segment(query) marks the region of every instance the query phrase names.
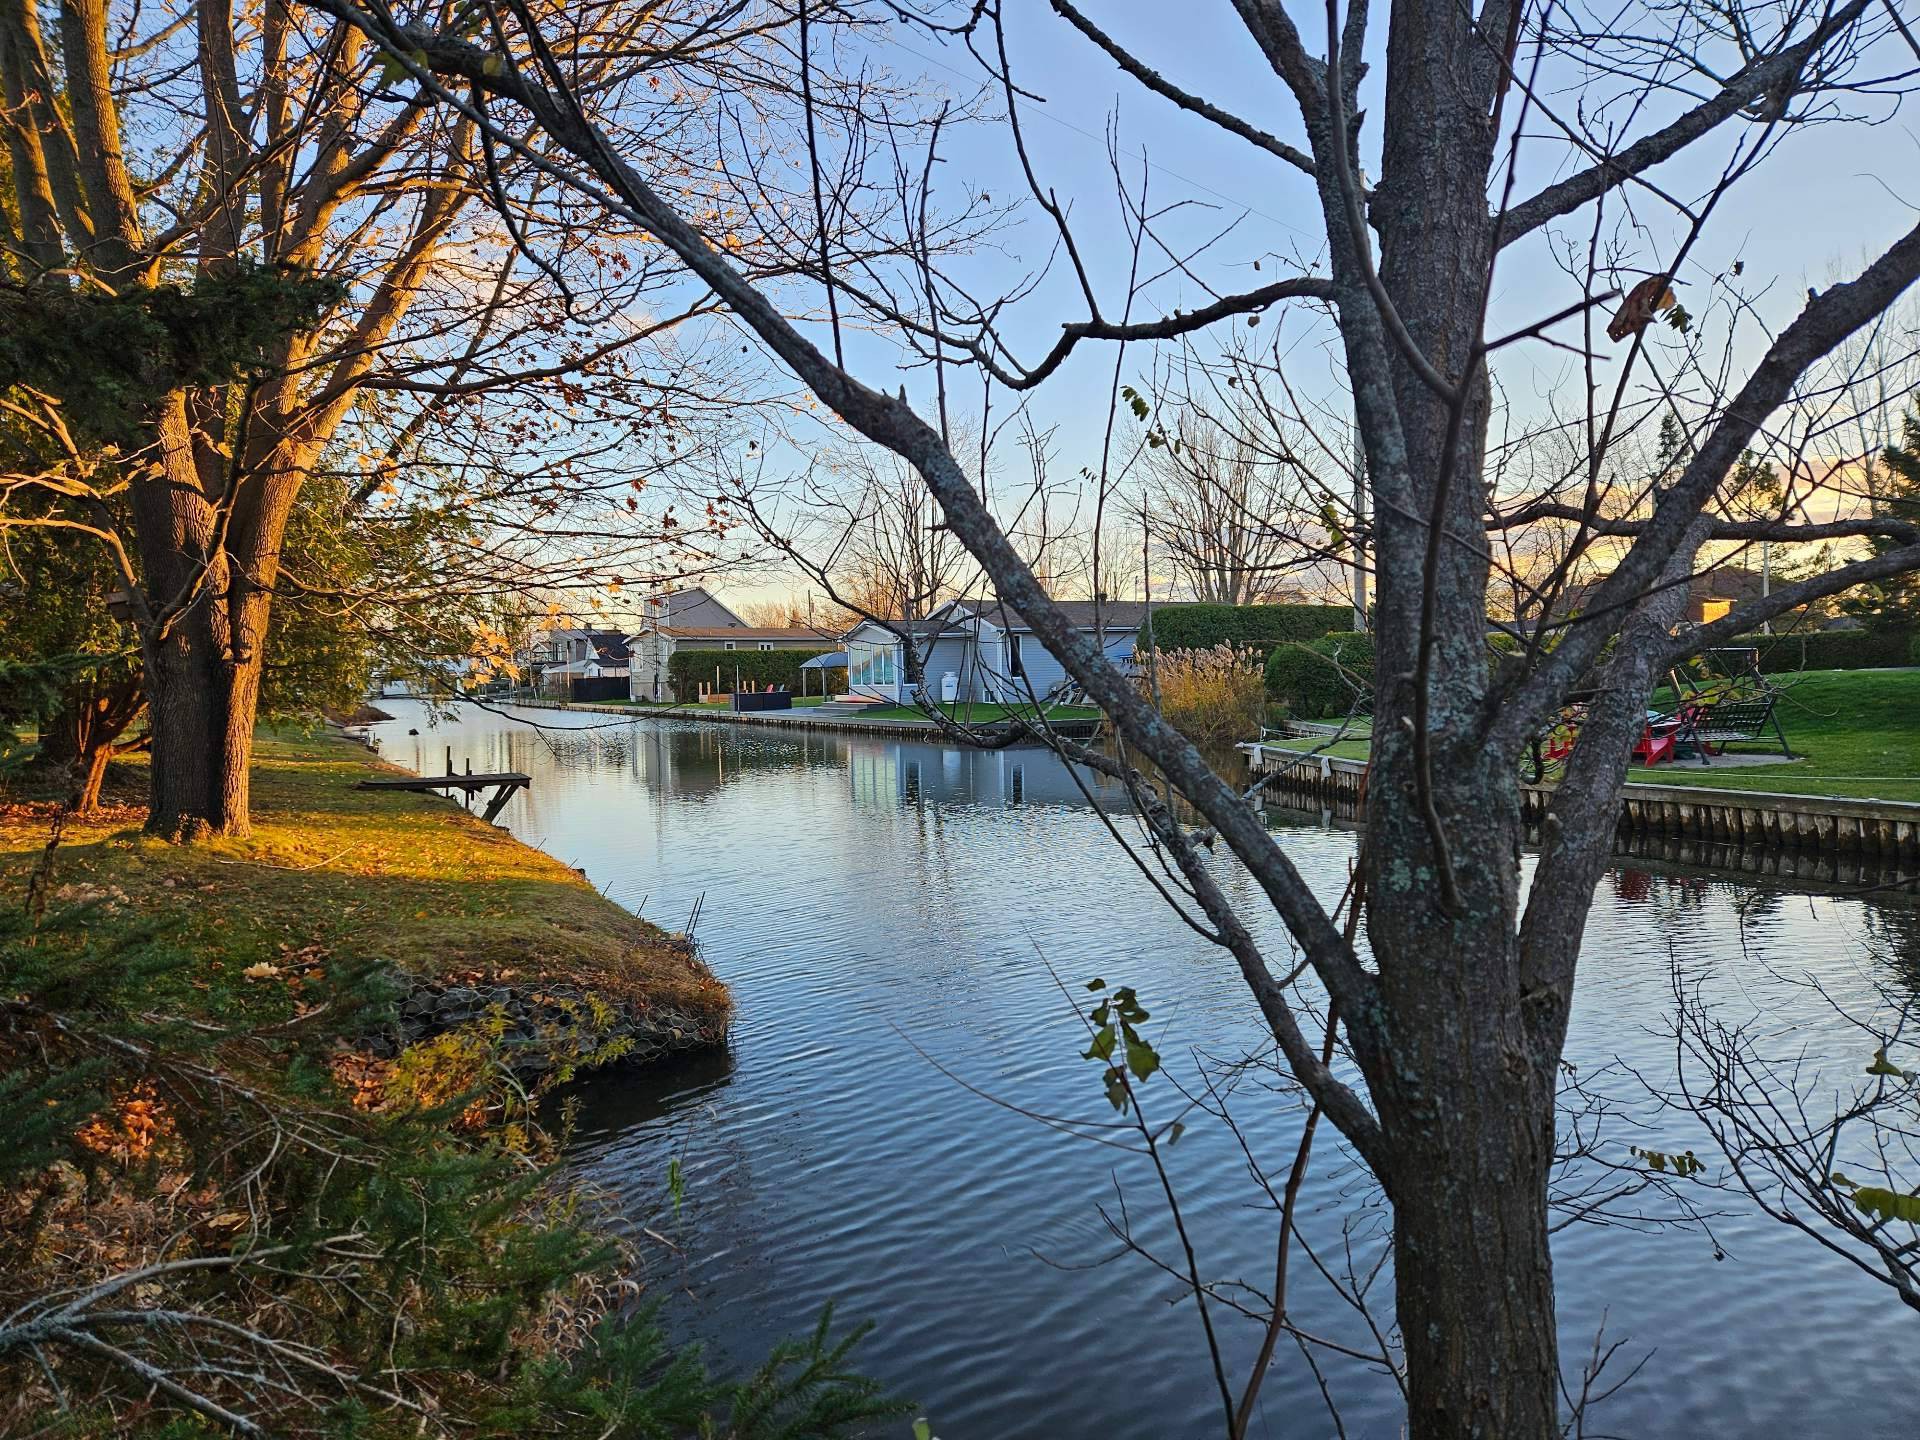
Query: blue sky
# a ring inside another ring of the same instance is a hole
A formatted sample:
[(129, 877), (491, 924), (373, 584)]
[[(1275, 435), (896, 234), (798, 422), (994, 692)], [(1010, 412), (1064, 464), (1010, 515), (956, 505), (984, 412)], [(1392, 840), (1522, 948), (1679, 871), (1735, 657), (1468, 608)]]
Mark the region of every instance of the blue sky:
[[(1188, 241), (1238, 221), (1200, 267), (1215, 289), (1243, 289), (1287, 273), (1291, 259), (1317, 255), (1323, 227), (1309, 181), (1297, 171), (1144, 90), (1037, 1), (1009, 5), (1009, 47), (1017, 80), (1042, 98), (1021, 104), (1027, 142), (1039, 176), (1068, 205), (1086, 256), (1113, 310), (1122, 301), (1127, 260), (1104, 134), (1113, 121), (1130, 179), (1148, 162), (1152, 200), (1194, 202), (1166, 231)], [(1762, 321), (1777, 328), (1798, 312), (1808, 287), (1850, 272), (1913, 223), (1920, 198), (1920, 139), (1889, 102), (1869, 96), (1853, 104), (1882, 122), (1793, 126), (1772, 157), (1722, 201), (1682, 276), (1681, 300), (1700, 315), (1709, 276), (1739, 259)], [(1302, 138), (1293, 100), (1250, 43), (1227, 0), (1151, 5), (1132, 0), (1088, 11), (1170, 79), (1299, 144)], [(1058, 425), (1059, 473), (1097, 464), (1115, 358), (1111, 345), (1087, 345), (1033, 398), (1033, 413), (1042, 425)], [(1529, 323), (1579, 298), (1578, 286), (1552, 264), (1545, 237), (1533, 237), (1503, 255), (1489, 325), (1495, 334)], [(964, 184), (1003, 200), (1025, 193), (1005, 126), (983, 123), (950, 134), (937, 184), (956, 191)], [(896, 26), (875, 52), (919, 89), (965, 94), (978, 70), (963, 48)], [(960, 269), (983, 291), (1010, 284), (1042, 263), (1052, 244), (1051, 226), (1029, 202), (1027, 214)], [(1524, 412), (1577, 377), (1577, 362), (1567, 352), (1529, 344), (1506, 352), (1498, 370), (1511, 403)], [(1062, 320), (1084, 317), (1069, 271), (1057, 263), (1051, 278), (1016, 311), (1008, 330), (1026, 357), (1043, 354)], [(1735, 122), (1651, 174), (1663, 188), (1690, 200), (1707, 191), (1750, 126)], [(1577, 157), (1536, 116), (1522, 154), (1518, 200), (1578, 165)], [(1669, 208), (1643, 195), (1634, 197), (1636, 264), (1651, 265), (1673, 254), (1685, 225)], [(861, 378), (890, 389), (901, 383), (929, 414), (934, 386), (927, 370), (899, 372), (885, 342), (867, 340), (852, 349)], [(1310, 394), (1332, 393), (1324, 335), (1301, 314), (1282, 323), (1299, 339), (1294, 379)], [(1598, 104), (1605, 91), (1549, 64), (1540, 87), (1563, 113)], [(1194, 283), (1168, 281), (1154, 291), (1155, 310), (1205, 298)], [(1637, 117), (1627, 134), (1642, 134), (1684, 103), (1664, 97)], [(1384, 53), (1375, 53), (1362, 104), (1381, 115)], [(1749, 326), (1736, 341), (1737, 377), (1758, 353), (1760, 330)], [(1141, 345), (1126, 357), (1129, 380), (1144, 374), (1152, 355)], [(1888, 46), (1876, 57), (1885, 71), (1913, 58)], [(1385, 7), (1377, 5), (1372, 47), (1384, 52)], [(1363, 130), (1363, 155), (1376, 154), (1378, 121)], [(960, 393), (963, 411), (979, 391), (971, 381)], [(1311, 26), (1320, 11), (1293, 7)]]

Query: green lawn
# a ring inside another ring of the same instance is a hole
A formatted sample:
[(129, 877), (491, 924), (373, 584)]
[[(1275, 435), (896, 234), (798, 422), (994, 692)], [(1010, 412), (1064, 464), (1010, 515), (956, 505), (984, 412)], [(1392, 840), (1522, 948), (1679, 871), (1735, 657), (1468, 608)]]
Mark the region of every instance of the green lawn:
[[(937, 707), (946, 715), (965, 723), (985, 724), (1003, 721), (1016, 714), (1030, 717), (1034, 714), (1032, 706), (1008, 706), (983, 702), (956, 702)], [(927, 720), (926, 714), (917, 707), (895, 706), (873, 707), (860, 713), (863, 720)], [(1101, 712), (1095, 707), (1060, 705), (1046, 710), (1047, 719), (1055, 721), (1095, 720), (1101, 718)]]
[[(1797, 761), (1735, 768), (1684, 761), (1651, 769), (1634, 767), (1627, 778), (1636, 782), (1920, 802), (1920, 669), (1809, 672), (1775, 677), (1783, 692), (1777, 712)], [(1345, 739), (1322, 752), (1340, 758), (1366, 759), (1369, 742)], [(1308, 736), (1281, 743), (1301, 751), (1317, 750), (1317, 742)], [(1657, 693), (1653, 707), (1660, 710), (1672, 697)], [(1760, 746), (1735, 746), (1735, 751), (1759, 752)]]
[(1628, 778), (1642, 782), (1920, 802), (1920, 669), (1809, 672), (1775, 677), (1784, 691), (1777, 711), (1791, 749), (1805, 758), (1797, 762), (1729, 769), (1685, 761), (1651, 770), (1634, 768)]

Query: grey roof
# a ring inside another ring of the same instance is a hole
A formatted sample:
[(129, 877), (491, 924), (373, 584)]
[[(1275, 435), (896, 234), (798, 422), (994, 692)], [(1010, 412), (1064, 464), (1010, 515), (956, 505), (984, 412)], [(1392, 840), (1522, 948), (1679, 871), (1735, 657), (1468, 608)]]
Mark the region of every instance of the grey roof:
[(840, 637), (843, 642), (864, 627), (871, 625), (897, 634), (902, 632), (916, 639), (939, 636), (946, 633), (965, 634), (947, 622), (947, 607), (942, 607), (935, 615), (916, 620), (898, 620), (876, 621), (863, 619), (857, 622)]
[[(1052, 602), (1077, 629), (1092, 630), (1097, 626), (1109, 634), (1136, 631), (1146, 618), (1147, 606), (1145, 601), (1107, 599), (1102, 601), (1086, 600), (1057, 600)], [(954, 608), (964, 610), (1003, 628), (1026, 632), (1032, 629), (1012, 608), (992, 599), (968, 599), (954, 602)]]
[(694, 588), (672, 592), (665, 597), (665, 623), (670, 626), (705, 627), (744, 627), (745, 622), (727, 606), (702, 588)]
[(629, 651), (625, 635), (618, 631), (596, 631), (584, 632), (603, 663), (623, 663), (629, 658)]
[[(919, 639), (966, 632), (960, 628), (968, 619), (977, 619), (1014, 632), (1031, 633), (1032, 627), (1011, 608), (991, 598), (966, 598), (947, 602), (926, 618), (911, 621), (889, 620), (883, 626)], [(1057, 600), (1053, 602), (1073, 626), (1091, 632), (1097, 625), (1106, 635), (1124, 635), (1139, 630), (1147, 612), (1146, 601), (1108, 600), (1098, 602), (1090, 600)], [(883, 623), (863, 620), (848, 630), (842, 638), (850, 637), (865, 625)]]
[(799, 668), (803, 669), (819, 669), (846, 668), (849, 663), (849, 656), (844, 652), (835, 652), (817, 656), (803, 662)]

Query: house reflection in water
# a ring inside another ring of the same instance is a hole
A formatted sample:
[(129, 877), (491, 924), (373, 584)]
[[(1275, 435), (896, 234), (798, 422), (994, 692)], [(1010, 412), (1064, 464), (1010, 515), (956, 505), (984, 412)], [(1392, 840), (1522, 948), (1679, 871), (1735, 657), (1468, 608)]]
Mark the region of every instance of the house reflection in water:
[(852, 796), (857, 806), (893, 808), (899, 806), (974, 806), (992, 809), (1032, 806), (1090, 809), (1090, 794), (1104, 810), (1123, 813), (1133, 808), (1123, 788), (1109, 779), (1067, 764), (1061, 757), (1041, 745), (982, 750), (910, 741), (853, 741), (848, 742), (846, 760)]

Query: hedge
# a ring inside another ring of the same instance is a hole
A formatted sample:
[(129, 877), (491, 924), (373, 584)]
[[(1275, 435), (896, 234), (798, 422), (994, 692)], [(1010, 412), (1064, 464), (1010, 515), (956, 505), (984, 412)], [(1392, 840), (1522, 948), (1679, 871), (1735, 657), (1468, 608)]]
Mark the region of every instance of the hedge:
[(1238, 606), (1210, 603), (1181, 603), (1156, 608), (1141, 626), (1140, 645), (1146, 648), (1150, 623), (1153, 645), (1160, 650), (1202, 650), (1225, 644), (1256, 649), (1265, 658), (1287, 642), (1308, 642), (1352, 624), (1351, 606), (1325, 605), (1258, 605)]
[[(1375, 659), (1374, 637), (1364, 632), (1336, 631), (1304, 644), (1284, 644), (1275, 649), (1267, 661), (1266, 684), (1269, 697), (1287, 706), (1290, 716), (1301, 719), (1344, 717), (1350, 713), (1370, 711)], [(1356, 685), (1368, 693), (1356, 696)]]
[[(1920, 664), (1920, 632), (1898, 629), (1871, 629), (1748, 635), (1734, 638), (1716, 649), (1751, 647), (1759, 650), (1759, 669), (1768, 674), (1805, 671), (1891, 668)], [(1519, 653), (1519, 643), (1511, 636), (1498, 631), (1487, 637), (1496, 665), (1500, 656)], [(1617, 641), (1610, 639), (1594, 669), (1610, 658)], [(1580, 683), (1585, 686), (1595, 683), (1591, 676)]]
[(1760, 670), (1766, 674), (1811, 670), (1841, 670), (1901, 667), (1919, 662), (1920, 635), (1904, 629), (1871, 629), (1824, 631), (1801, 634), (1752, 635), (1736, 638), (1730, 645), (1756, 647), (1760, 652)]
[[(802, 692), (801, 666), (804, 661), (832, 651), (826, 649), (736, 650), (712, 649), (676, 650), (669, 659), (668, 682), (676, 698), (684, 701), (697, 698), (700, 683), (713, 684), (716, 666), (719, 670), (721, 688), (731, 691), (737, 675), (740, 685), (758, 688), (784, 685), (796, 694)], [(846, 689), (846, 674), (844, 667), (825, 671), (826, 690)], [(808, 689), (820, 689), (821, 676), (809, 675), (807, 682)]]

